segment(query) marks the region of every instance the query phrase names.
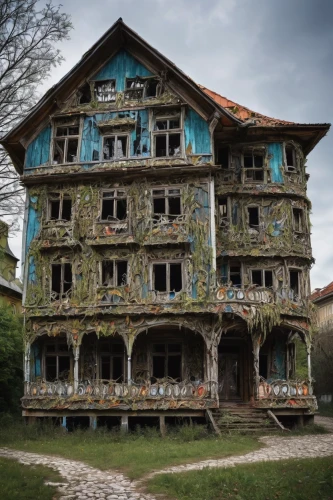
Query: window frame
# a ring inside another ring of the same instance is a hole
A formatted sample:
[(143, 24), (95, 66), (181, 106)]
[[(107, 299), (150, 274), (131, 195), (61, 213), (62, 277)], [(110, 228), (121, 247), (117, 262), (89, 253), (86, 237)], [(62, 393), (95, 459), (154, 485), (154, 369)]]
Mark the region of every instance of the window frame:
[[(44, 379), (48, 382), (52, 382), (46, 379), (46, 357), (56, 357), (56, 376), (55, 381), (59, 381), (59, 357), (65, 357), (69, 358), (69, 377), (67, 381), (71, 379), (71, 374), (73, 374), (73, 352), (69, 349), (66, 351), (61, 351), (58, 346), (61, 344), (67, 344), (66, 338), (60, 337), (61, 338), (49, 339), (44, 343), (43, 348), (42, 366)], [(55, 347), (54, 352), (47, 352), (47, 345), (54, 345)]]
[[(248, 229), (254, 229), (259, 232), (260, 231), (261, 215), (260, 205), (249, 205), (245, 208), (247, 208), (247, 225)], [(252, 208), (257, 208), (258, 210), (258, 226), (252, 224), (251, 226), (250, 222), (250, 218), (249, 209), (251, 209)]]
[[(168, 114), (162, 115), (153, 115), (152, 146), (152, 154), (154, 158), (166, 158), (170, 159), (175, 158), (184, 158), (184, 138), (183, 140), (184, 124), (183, 113), (181, 109), (177, 114), (172, 115)], [(180, 143), (179, 145), (180, 151), (178, 155), (169, 155), (169, 135), (179, 134), (180, 138)], [(156, 153), (157, 150), (156, 145), (156, 141), (158, 136), (166, 136), (166, 156), (157, 156)], [(167, 121), (169, 126), (169, 121), (179, 119), (179, 128), (175, 128), (171, 129), (169, 128), (161, 130), (156, 130), (156, 123), (159, 121)]]
[[(47, 197), (47, 216), (46, 218), (48, 222), (54, 222), (52, 223), (60, 222), (70, 223), (73, 219), (73, 206), (74, 208), (73, 201), (71, 195), (65, 193), (59, 192), (61, 193), (49, 193)], [(59, 201), (59, 210), (58, 214), (63, 214), (63, 201), (65, 200), (70, 200), (71, 202), (71, 211), (70, 218), (69, 220), (58, 217), (59, 218), (51, 218), (51, 211), (52, 213), (51, 203), (54, 201)]]
[[(302, 269), (295, 267), (288, 267), (288, 281), (289, 295), (289, 299), (293, 301), (298, 302), (301, 300), (302, 291), (303, 279), (303, 269)], [(290, 273), (292, 272), (297, 272), (298, 276), (298, 288), (297, 293), (291, 286), (291, 277)]]
[[(78, 122), (63, 123), (54, 121), (52, 125), (52, 136), (50, 157), (52, 166), (61, 165), (71, 165), (76, 163), (80, 163), (81, 140), (82, 132), (82, 122), (81, 117)], [(64, 160), (67, 158), (68, 150), (68, 140), (77, 138), (77, 144), (76, 161), (69, 162)], [(55, 151), (55, 144), (57, 140), (64, 140), (65, 144), (63, 157), (64, 161), (60, 163), (54, 159)], [(74, 128), (74, 127), (78, 128), (78, 134), (74, 135), (57, 136), (57, 129), (60, 128)]]
[[(125, 160), (129, 159), (130, 143), (130, 134), (127, 132), (117, 132), (115, 133), (111, 133), (103, 134), (102, 137), (102, 162), (119, 161)], [(104, 144), (106, 139), (110, 139), (114, 138), (116, 143), (117, 140), (118, 142), (118, 137), (125, 137), (126, 139), (126, 150), (124, 156), (120, 157), (117, 156), (106, 159), (104, 157)]]
[[(152, 211), (152, 216), (153, 220), (158, 216), (162, 216), (166, 218), (171, 219), (171, 222), (184, 214), (184, 207), (182, 201), (182, 188), (176, 185), (174, 186), (161, 186), (155, 187), (151, 189)], [(169, 214), (170, 209), (169, 204), (169, 198), (180, 198), (180, 214)], [(154, 213), (154, 199), (165, 199), (165, 213)], [(154, 191), (161, 191), (164, 190), (164, 195), (154, 195)], [(174, 190), (178, 190), (179, 194), (175, 195), (168, 192)]]
[[(103, 259), (98, 263), (99, 265), (99, 285), (100, 287), (109, 288), (116, 288), (124, 286), (127, 286), (129, 282), (129, 263), (128, 259)], [(105, 262), (112, 263), (113, 269), (113, 276), (112, 283), (104, 284), (103, 279), (103, 263)], [(121, 262), (126, 262), (126, 268), (127, 270), (125, 283), (118, 284), (118, 264)]]
[[(126, 352), (126, 348), (124, 342), (120, 340), (116, 339), (108, 339), (103, 339), (103, 341), (108, 340), (109, 345), (110, 347), (109, 351), (103, 350), (102, 348), (103, 344), (101, 343), (98, 344), (98, 353), (99, 367), (98, 371), (100, 380), (116, 380), (111, 377), (113, 370), (113, 362), (114, 358), (121, 359), (122, 363), (122, 373), (121, 380), (117, 379), (117, 381), (121, 383), (125, 380), (126, 376), (125, 370), (126, 366), (125, 360)], [(104, 357), (110, 359), (110, 369), (109, 378), (105, 379), (102, 376), (102, 358)], [(122, 352), (112, 352), (112, 345), (122, 345)]]
[[(243, 179), (243, 183), (267, 183), (267, 178), (265, 166), (266, 150), (258, 149), (249, 147), (243, 149), (241, 157), (242, 165)], [(247, 172), (253, 172), (253, 176), (255, 176), (255, 172), (262, 172), (262, 179), (247, 178)], [(254, 157), (256, 156), (261, 156), (263, 160), (262, 167), (256, 167)], [(252, 167), (245, 167), (245, 156), (250, 156), (251, 153), (252, 159)]]
[[(113, 188), (115, 189), (109, 188), (111, 189), (104, 189), (100, 191), (100, 213), (99, 222), (110, 223), (114, 223), (116, 224), (128, 222), (129, 218), (129, 211), (128, 194), (126, 188)], [(104, 198), (104, 195), (113, 192), (116, 194), (112, 199), (110, 196), (109, 200), (113, 199), (113, 210), (115, 214), (117, 211), (117, 200), (126, 200), (126, 218), (122, 219), (117, 218), (116, 215), (110, 216), (108, 217), (113, 217), (114, 220), (102, 219), (103, 209), (103, 200), (108, 198)], [(124, 192), (124, 195), (119, 195), (118, 192)]]
[(241, 261), (238, 261), (234, 262), (226, 262), (225, 264), (227, 267), (227, 274), (223, 275), (221, 270), (220, 277), (222, 286), (229, 286), (229, 285), (232, 281), (232, 276), (238, 274), (238, 273), (234, 272), (230, 272), (232, 267), (237, 267), (239, 266), (240, 271), (239, 273), (241, 280), (240, 278), (241, 283), (239, 285), (237, 284), (232, 283), (231, 287), (242, 289), (244, 285), (244, 276), (243, 266)]
[[(296, 149), (294, 145), (290, 143), (284, 143), (283, 153), (284, 159), (284, 165), (286, 174), (300, 173), (299, 172), (299, 166), (296, 153)], [(292, 149), (293, 163), (293, 165), (288, 165), (287, 158), (287, 149), (290, 148)]]
[[(184, 268), (184, 260), (178, 259), (170, 260), (155, 260), (150, 263), (149, 275), (150, 281), (150, 291), (154, 292), (158, 294), (169, 294), (173, 292), (173, 290), (170, 290), (170, 264), (181, 264), (181, 270), (182, 286), (181, 290), (175, 291), (176, 295), (182, 292), (185, 292), (186, 288)], [(156, 290), (154, 287), (155, 285), (155, 277), (154, 266), (162, 264), (166, 264), (166, 286), (167, 290), (163, 291)]]
[[(304, 208), (292, 207), (292, 219), (294, 233), (301, 234), (307, 233), (306, 223), (305, 210)], [(298, 222), (300, 230), (295, 227), (297, 226), (296, 222), (295, 211), (299, 212)]]
[[(217, 216), (218, 228), (223, 230), (224, 229), (228, 229), (230, 224), (230, 220), (231, 206), (230, 198), (226, 196), (218, 196), (217, 199)], [(225, 204), (226, 208), (226, 215), (224, 216), (221, 215), (220, 206), (224, 206)], [(220, 205), (220, 200), (226, 200), (226, 203), (222, 205), (221, 203)]]
[[(65, 299), (70, 298), (73, 296), (74, 283), (73, 262), (56, 262), (52, 261), (50, 265), (51, 266), (50, 281), (50, 296), (51, 302), (67, 300)], [(61, 266), (60, 285), (60, 293), (57, 292), (52, 289), (53, 275), (53, 266), (57, 266)], [(64, 281), (65, 272), (65, 268), (66, 264), (70, 266), (72, 280), (71, 283), (71, 287), (64, 293), (64, 287), (65, 279)], [(53, 298), (53, 294), (58, 294), (58, 298)]]
[[(169, 377), (168, 370), (168, 358), (174, 356), (180, 356), (180, 382), (184, 379), (184, 370), (183, 366), (184, 358), (184, 350), (183, 341), (178, 339), (164, 339), (159, 342), (156, 339), (150, 343), (151, 362), (150, 360), (151, 370), (152, 377), (156, 378), (153, 373), (154, 369), (154, 357), (164, 357), (164, 372), (165, 374), (163, 378)], [(180, 350), (176, 352), (169, 352), (169, 345), (180, 345)], [(164, 345), (166, 351), (154, 352), (154, 345)]]
[[(250, 279), (251, 285), (255, 285), (262, 288), (270, 288), (275, 291), (275, 275), (274, 271), (276, 271), (272, 268), (252, 268), (248, 271), (250, 271)], [(253, 282), (253, 271), (257, 272), (261, 271), (261, 275), (262, 285), (259, 285)], [(267, 272), (271, 272), (272, 274), (272, 286), (270, 287), (266, 285), (266, 278), (265, 273)]]
[[(158, 90), (159, 80), (157, 76), (153, 76), (145, 77), (141, 76), (137, 76), (134, 78), (125, 78), (125, 85), (124, 96), (125, 100), (145, 100), (143, 99), (158, 97)], [(156, 84), (156, 91), (155, 96), (149, 96), (147, 95), (149, 83), (155, 80)], [(138, 87), (128, 87), (129, 82), (139, 83), (142, 85)], [(129, 97), (136, 92), (140, 91), (141, 89), (141, 96), (137, 97)]]
[[(94, 100), (99, 103), (112, 103), (116, 101), (117, 92), (116, 87), (116, 79), (107, 79), (105, 80), (94, 80)], [(114, 84), (114, 90), (108, 91), (104, 90), (101, 95), (110, 94), (111, 94), (112, 98), (107, 100), (103, 99), (99, 100), (98, 97), (97, 85), (104, 85), (104, 87), (107, 83), (111, 83), (113, 82)]]

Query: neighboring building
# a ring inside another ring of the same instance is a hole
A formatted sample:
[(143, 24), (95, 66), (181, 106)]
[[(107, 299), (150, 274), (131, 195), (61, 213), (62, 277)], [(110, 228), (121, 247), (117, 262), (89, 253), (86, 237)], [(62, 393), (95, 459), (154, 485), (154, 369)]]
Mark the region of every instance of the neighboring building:
[(318, 326), (321, 328), (327, 327), (331, 323), (333, 322), (333, 282), (322, 288), (318, 288), (313, 291), (310, 298), (312, 302), (316, 305), (317, 309), (317, 318)]
[(20, 283), (16, 278), (16, 269), (18, 260), (12, 252), (8, 243), (8, 235), (9, 225), (0, 220), (0, 303), (10, 305), (14, 313), (20, 313), (22, 308), (22, 289)]
[(309, 202), (306, 195), (305, 157), (328, 131), (329, 124), (297, 124), (260, 115), (195, 83), (123, 23), (120, 18), (57, 85), (51, 88), (23, 121), (2, 140), (28, 192), (24, 237), (25, 267), (24, 279), (26, 327), (25, 395), (22, 402), (24, 416), (89, 416), (94, 426), (98, 417), (121, 417), (124, 427), (133, 416), (160, 417), (163, 425), (165, 416), (204, 416), (207, 409), (215, 409), (227, 402), (244, 402), (265, 410), (272, 408), (279, 415), (311, 417), (316, 406), (310, 378), (303, 383), (295, 380), (295, 336), (299, 335), (310, 349), (309, 271), (312, 260), (309, 223)]

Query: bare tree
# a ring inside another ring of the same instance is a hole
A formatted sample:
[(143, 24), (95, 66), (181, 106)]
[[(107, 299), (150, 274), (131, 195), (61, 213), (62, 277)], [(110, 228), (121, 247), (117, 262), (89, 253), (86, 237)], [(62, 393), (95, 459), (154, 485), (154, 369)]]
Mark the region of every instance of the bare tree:
[[(37, 0), (0, 0), (0, 137), (2, 137), (25, 116), (38, 99), (38, 86), (49, 76), (51, 67), (59, 65), (63, 60), (60, 50), (54, 47), (56, 43), (68, 38), (69, 31), (73, 28), (70, 18), (67, 14), (60, 12), (61, 5), (56, 6), (48, 2), (42, 10), (37, 10)], [(5, 150), (1, 147), (0, 152), (0, 217), (11, 215), (13, 221), (22, 212), (24, 200), (24, 189), (19, 185), (18, 177)]]

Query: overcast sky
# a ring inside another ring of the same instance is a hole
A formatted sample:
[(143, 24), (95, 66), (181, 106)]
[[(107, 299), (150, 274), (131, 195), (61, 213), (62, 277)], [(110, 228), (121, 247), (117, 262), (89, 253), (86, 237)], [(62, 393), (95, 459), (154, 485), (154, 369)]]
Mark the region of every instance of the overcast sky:
[[(235, 101), (263, 114), (300, 123), (331, 123), (333, 114), (333, 0), (97, 0), (62, 0), (62, 10), (71, 15), (75, 30), (71, 34), (71, 40), (62, 43), (60, 47), (66, 60), (60, 67), (52, 70), (52, 76), (43, 88), (43, 92), (59, 80), (119, 17), (149, 43), (172, 61), (195, 81)], [(316, 263), (312, 271), (312, 288), (324, 286), (333, 280), (333, 202), (333, 161), (332, 132), (330, 132), (309, 156), (307, 164), (310, 175), (308, 194), (312, 202), (312, 246)], [(11, 240), (11, 246), (15, 254), (20, 256), (20, 236)]]

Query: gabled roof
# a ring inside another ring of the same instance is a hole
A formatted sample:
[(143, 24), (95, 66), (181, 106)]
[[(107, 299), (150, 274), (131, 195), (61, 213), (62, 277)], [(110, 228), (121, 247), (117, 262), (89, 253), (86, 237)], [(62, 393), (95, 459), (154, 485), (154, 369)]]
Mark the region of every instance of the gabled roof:
[(321, 298), (322, 299), (326, 298), (329, 296), (333, 294), (333, 281), (326, 286), (320, 289), (315, 289), (315, 291), (311, 294), (310, 299), (311, 301), (315, 302), (319, 302)]
[[(57, 84), (53, 86), (31, 110), (29, 114), (8, 133), (0, 142), (7, 150), (18, 172), (22, 173), (26, 148), (34, 134), (44, 126), (52, 115), (60, 110), (66, 100), (112, 57), (122, 48), (126, 49), (130, 54), (138, 60), (154, 74), (161, 74), (167, 71), (167, 81), (170, 88), (201, 115), (207, 121), (217, 118), (223, 126), (243, 127), (252, 126), (284, 126), (294, 127), (301, 125), (267, 117), (254, 112), (229, 100), (210, 90), (197, 84), (173, 63), (149, 44), (123, 22), (121, 17), (83, 56), (80, 60)], [(306, 125), (307, 153), (327, 132), (329, 125), (325, 124)], [(254, 118), (255, 122), (251, 123)]]

